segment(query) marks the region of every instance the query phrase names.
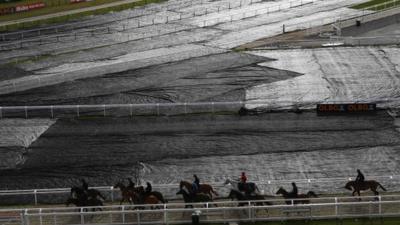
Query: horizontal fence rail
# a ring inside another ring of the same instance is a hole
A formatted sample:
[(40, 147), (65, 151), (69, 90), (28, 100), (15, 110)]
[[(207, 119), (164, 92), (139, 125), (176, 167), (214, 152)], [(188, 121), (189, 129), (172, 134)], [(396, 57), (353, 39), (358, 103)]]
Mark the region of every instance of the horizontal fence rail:
[[(381, 218), (388, 217), (400, 216), (398, 209), (400, 200), (388, 201), (384, 201), (377, 199), (376, 201), (358, 202), (310, 203), (312, 204), (295, 205), (291, 204), (287, 205), (267, 205), (257, 204), (261, 201), (252, 201), (240, 202), (236, 201), (224, 202), (216, 202), (193, 204), (193, 208), (183, 208), (183, 205), (178, 206), (169, 204), (159, 205), (157, 209), (150, 209), (151, 205), (143, 205), (144, 209), (138, 210), (130, 206), (116, 206), (73, 208), (55, 208), (27, 209), (23, 211), (22, 215), (24, 224), (32, 225), (36, 224), (40, 225), (73, 224), (169, 224), (190, 223), (192, 215), (198, 216), (201, 222), (216, 223), (220, 222), (261, 221), (278, 221), (294, 219), (338, 219), (370, 217), (368, 218), (379, 217)], [(101, 210), (95, 211), (96, 208)]]
[[(302, 192), (306, 192), (306, 190), (313, 190), (319, 194), (324, 193), (317, 188), (319, 187), (328, 185), (334, 187), (334, 189), (326, 190), (324, 194), (341, 193), (345, 192), (344, 186), (346, 182), (354, 179), (350, 178), (341, 178), (313, 179), (296, 180), (274, 180), (254, 181), (260, 190), (259, 194), (264, 195), (272, 204), (282, 204), (284, 200), (275, 198), (276, 196), (275, 192), (281, 187), (291, 188), (291, 183), (295, 181), (299, 188)], [(11, 204), (63, 204), (70, 195), (71, 188), (52, 188), (50, 189), (39, 189), (17, 190), (0, 190), (0, 202)], [(181, 198), (175, 194), (179, 189), (179, 184), (153, 184), (153, 189), (161, 192), (168, 199), (175, 200)], [(394, 175), (390, 176), (372, 176), (367, 178), (375, 180), (379, 182), (389, 190), (393, 191), (396, 186), (400, 183), (400, 175)], [(100, 187), (90, 187), (101, 191), (108, 202), (113, 202), (121, 200), (119, 189), (112, 186), (102, 186)], [(231, 184), (225, 184), (225, 182), (220, 182), (216, 183), (208, 183), (213, 186), (220, 195), (215, 199), (227, 197), (230, 189), (233, 188)], [(338, 196), (336, 197), (321, 197), (316, 200), (311, 200), (321, 203), (343, 202), (352, 201), (358, 201), (359, 198)], [(382, 200), (400, 200), (400, 195), (382, 195)], [(361, 196), (365, 200), (374, 200), (375, 196)], [(348, 191), (349, 196), (352, 191)]]
[(396, 109), (399, 105), (399, 99), (386, 99), (377, 100), (349, 101), (301, 101), (297, 102), (287, 101), (276, 101), (256, 100), (242, 101), (220, 102), (192, 102), (170, 103), (154, 103), (132, 104), (113, 104), (91, 105), (55, 105), (33, 106), (0, 106), (0, 119), (7, 118), (64, 118), (75, 117), (77, 118), (90, 116), (101, 117), (128, 117), (148, 115), (156, 116), (167, 115), (171, 115), (209, 113), (237, 113), (242, 114), (273, 111), (296, 110), (315, 110), (317, 104), (351, 104), (376, 103), (378, 109)]

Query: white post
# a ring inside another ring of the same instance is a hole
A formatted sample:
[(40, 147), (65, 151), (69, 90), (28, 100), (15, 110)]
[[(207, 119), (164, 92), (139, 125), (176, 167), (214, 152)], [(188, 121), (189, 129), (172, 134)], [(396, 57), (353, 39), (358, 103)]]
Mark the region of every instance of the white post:
[(187, 103), (185, 101), (184, 106), (184, 111), (186, 115), (187, 113)]
[(338, 200), (336, 196), (335, 199), (335, 216), (338, 216)]
[(41, 209), (40, 207), (39, 212), (40, 218), (39, 216), (40, 225), (43, 225), (42, 210), (42, 207)]
[(106, 107), (107, 106), (103, 105), (103, 115), (105, 118), (106, 114)]
[(164, 204), (164, 224), (168, 224), (168, 217), (167, 210), (167, 206), (168, 205)]
[(84, 218), (83, 209), (81, 206), (80, 210), (81, 220), (81, 224), (84, 224)]
[(51, 118), (54, 118), (53, 106), (50, 106), (51, 112)]
[(112, 185), (110, 188), (110, 194), (111, 202), (114, 202), (114, 188)]
[(159, 107), (159, 103), (157, 103), (157, 116), (161, 115), (160, 114)]
[(34, 200), (36, 206), (38, 204), (37, 197), (37, 191), (35, 188), (34, 193)]
[(77, 117), (81, 116), (80, 115), (79, 109), (79, 105), (75, 106), (77, 107)]
[(28, 214), (27, 211), (28, 213), (28, 209), (25, 209), (24, 216), (24, 220), (26, 224), (26, 225), (30, 225), (30, 223), (29, 218), (27, 214)]
[(252, 218), (251, 207), (251, 203), (252, 202), (248, 201), (248, 210), (249, 218), (251, 221)]
[(126, 206), (122, 205), (122, 210), (121, 208), (122, 214), (122, 223), (125, 224), (125, 207)]
[(379, 194), (378, 198), (379, 202), (379, 207), (378, 208), (380, 216), (382, 213), (382, 208), (381, 201), (381, 197)]
[(131, 103), (130, 106), (130, 116), (133, 117), (133, 108), (132, 110), (133, 105)]

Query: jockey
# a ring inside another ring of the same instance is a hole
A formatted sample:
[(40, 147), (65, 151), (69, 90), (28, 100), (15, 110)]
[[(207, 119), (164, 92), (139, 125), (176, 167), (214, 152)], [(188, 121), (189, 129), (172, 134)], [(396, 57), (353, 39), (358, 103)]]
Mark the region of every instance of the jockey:
[(363, 183), (365, 179), (364, 175), (363, 175), (359, 169), (357, 169), (357, 172), (358, 174), (355, 180), (355, 182)]
[(145, 191), (147, 194), (151, 192), (152, 190), (152, 185), (148, 182), (145, 184), (147, 185)]
[(193, 175), (194, 179), (194, 180), (192, 184), (192, 192), (193, 194), (197, 193), (200, 187), (200, 181), (196, 174)]
[(245, 172), (242, 172), (240, 178), (240, 182), (244, 184), (245, 182), (246, 184), (247, 179), (247, 175), (246, 177)]
[(82, 184), (82, 189), (85, 191), (87, 191), (89, 186), (88, 187), (88, 183), (85, 181), (86, 180), (82, 178), (81, 180)]
[(135, 184), (132, 180), (131, 178), (127, 178), (129, 183), (128, 186), (128, 188), (135, 188)]
[(292, 182), (292, 190), (291, 194), (295, 197), (297, 198), (298, 196), (298, 189), (295, 183), (296, 182)]

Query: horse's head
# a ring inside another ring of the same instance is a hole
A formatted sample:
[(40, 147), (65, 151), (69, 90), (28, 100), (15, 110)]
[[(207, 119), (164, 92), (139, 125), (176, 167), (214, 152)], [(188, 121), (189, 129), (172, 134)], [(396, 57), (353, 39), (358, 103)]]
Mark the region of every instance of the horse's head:
[(353, 182), (351, 181), (349, 182), (347, 182), (345, 186), (344, 187), (344, 188), (349, 190), (353, 190)]
[(125, 188), (124, 184), (121, 182), (119, 182), (112, 187), (116, 188)]
[(277, 194), (283, 194), (281, 195), (287, 194), (287, 191), (282, 187), (280, 187), (276, 193)]
[(312, 191), (310, 191), (307, 193), (307, 197), (313, 197), (317, 198), (318, 197), (316, 193)]
[(225, 180), (224, 185), (226, 185), (231, 184), (231, 180), (230, 179), (226, 179), (226, 182)]
[(182, 189), (181, 189), (175, 194), (177, 195), (182, 194), (183, 196), (186, 192)]
[(182, 179), (179, 184), (179, 188), (182, 189), (184, 185), (184, 181)]

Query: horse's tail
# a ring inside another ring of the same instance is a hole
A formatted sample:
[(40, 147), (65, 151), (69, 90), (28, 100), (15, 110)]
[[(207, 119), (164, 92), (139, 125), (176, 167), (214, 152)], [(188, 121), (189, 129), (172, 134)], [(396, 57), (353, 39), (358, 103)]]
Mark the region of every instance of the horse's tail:
[(379, 187), (382, 187), (380, 188), (384, 191), (387, 191), (378, 181), (377, 183)]

